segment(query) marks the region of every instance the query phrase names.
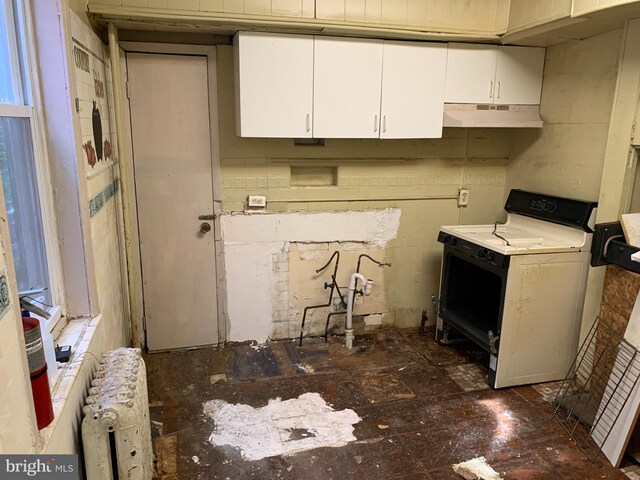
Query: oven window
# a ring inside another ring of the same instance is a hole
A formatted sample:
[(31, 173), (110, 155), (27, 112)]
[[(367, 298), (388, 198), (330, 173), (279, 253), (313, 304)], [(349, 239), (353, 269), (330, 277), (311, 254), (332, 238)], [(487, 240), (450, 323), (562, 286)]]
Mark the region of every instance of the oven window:
[(446, 308), (457, 320), (472, 328), (486, 333), (491, 330), (496, 334), (498, 333), (498, 323), (502, 298), (502, 277), (454, 255), (450, 255), (448, 259), (449, 264), (448, 281), (444, 300)]

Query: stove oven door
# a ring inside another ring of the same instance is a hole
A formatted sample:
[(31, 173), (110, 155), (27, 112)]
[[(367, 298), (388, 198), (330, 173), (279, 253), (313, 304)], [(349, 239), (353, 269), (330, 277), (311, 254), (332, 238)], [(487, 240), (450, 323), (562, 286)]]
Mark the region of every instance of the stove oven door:
[(497, 357), (507, 281), (508, 257), (499, 265), (487, 262), (485, 258), (480, 258), (445, 244), (442, 269), (439, 316), (436, 338), (445, 344), (457, 331), (491, 354), (492, 360)]

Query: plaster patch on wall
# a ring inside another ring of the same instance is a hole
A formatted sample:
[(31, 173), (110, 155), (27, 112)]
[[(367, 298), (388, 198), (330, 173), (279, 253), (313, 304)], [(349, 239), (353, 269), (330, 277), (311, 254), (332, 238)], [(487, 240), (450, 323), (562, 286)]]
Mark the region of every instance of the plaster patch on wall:
[(398, 207), (389, 209), (358, 212), (347, 212), (293, 213), (258, 215), (235, 214), (220, 217), (225, 244), (267, 242), (312, 242), (357, 241), (370, 242), (382, 247), (389, 241), (395, 238), (399, 227), (401, 211)]
[(211, 400), (203, 405), (205, 414), (213, 419), (216, 426), (208, 440), (215, 446), (228, 445), (239, 448), (244, 460), (255, 460), (280, 455), (286, 455), (302, 451), (323, 447), (340, 447), (358, 439), (353, 434), (354, 426), (362, 419), (352, 410), (348, 409), (337, 411), (327, 404), (319, 393), (305, 393), (296, 398), (284, 401), (279, 398), (269, 400), (268, 404), (260, 409), (243, 404), (230, 404), (222, 400)]
[(292, 323), (291, 310), (289, 250), (291, 242), (309, 243), (308, 254), (319, 258), (323, 256), (317, 250), (328, 253), (328, 242), (341, 242), (343, 246), (350, 242), (361, 242), (356, 251), (373, 247), (381, 250), (388, 242), (396, 237), (400, 223), (401, 209), (387, 209), (361, 212), (337, 212), (270, 214), (245, 214), (225, 215), (221, 217), (222, 235), (224, 243), (227, 290), (227, 309), (229, 321), (228, 341), (256, 340), (261, 343), (270, 338), (288, 338), (295, 335), (292, 329), (299, 328), (299, 319)]
[(260, 237), (256, 237), (256, 243), (242, 244), (225, 244), (225, 261), (228, 302), (227, 307), (229, 322), (229, 341), (238, 341), (255, 340), (262, 343), (268, 339), (272, 328), (272, 296), (276, 283), (273, 271), (273, 256), (288, 248), (284, 243), (274, 242), (260, 242)]

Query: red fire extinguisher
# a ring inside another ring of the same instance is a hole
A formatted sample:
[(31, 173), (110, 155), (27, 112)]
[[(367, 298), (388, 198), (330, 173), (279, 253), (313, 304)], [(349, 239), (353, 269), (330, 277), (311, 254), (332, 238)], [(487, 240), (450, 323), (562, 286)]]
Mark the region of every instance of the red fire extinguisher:
[(50, 390), (47, 372), (47, 367), (40, 329), (40, 323), (37, 319), (30, 317), (22, 317), (30, 376), (38, 429), (42, 429), (51, 423), (54, 417)]

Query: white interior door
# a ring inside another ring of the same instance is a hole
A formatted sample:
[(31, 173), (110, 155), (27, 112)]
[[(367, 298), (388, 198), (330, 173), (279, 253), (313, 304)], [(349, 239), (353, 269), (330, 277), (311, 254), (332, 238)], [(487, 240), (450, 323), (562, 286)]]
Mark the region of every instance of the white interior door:
[(325, 37), (315, 36), (314, 68), (314, 107), (313, 136), (317, 138), (378, 138), (379, 134), (383, 44), (381, 40)]
[[(207, 65), (207, 57), (151, 54), (127, 54), (135, 181), (136, 185), (147, 343), (149, 350), (171, 349), (218, 343), (213, 221), (198, 220), (200, 215), (213, 215), (212, 170)], [(200, 232), (203, 224), (210, 226), (210, 231)]]

